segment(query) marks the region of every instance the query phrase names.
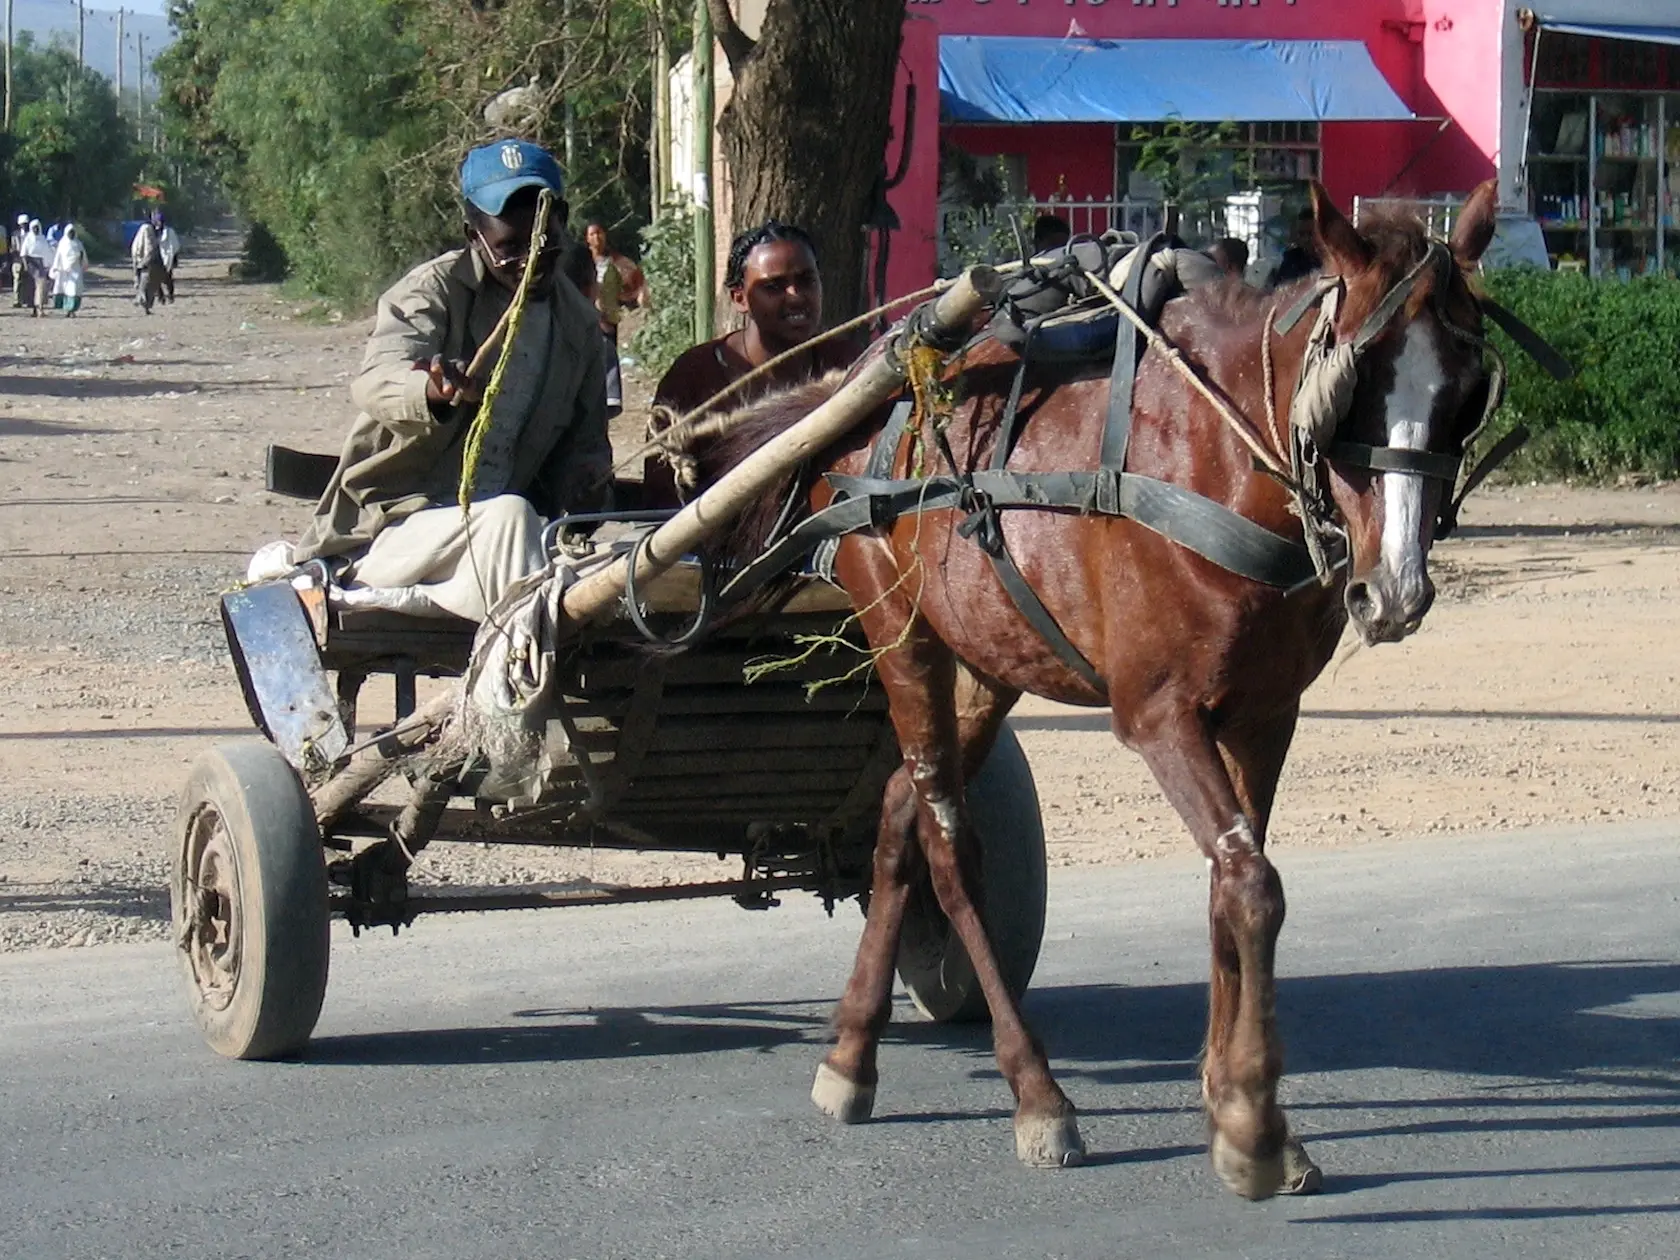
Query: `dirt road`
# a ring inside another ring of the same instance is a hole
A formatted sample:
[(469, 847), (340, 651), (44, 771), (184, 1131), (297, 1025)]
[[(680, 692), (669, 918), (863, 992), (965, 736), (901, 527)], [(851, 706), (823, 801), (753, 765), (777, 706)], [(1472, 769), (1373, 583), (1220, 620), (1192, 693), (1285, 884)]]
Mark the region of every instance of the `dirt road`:
[[(226, 280), (231, 238), (210, 238), (183, 266), (179, 303), (147, 316), (128, 304), (122, 271), (100, 272), (81, 316), (36, 319), (0, 305), (0, 775), (0, 950), (162, 935), (173, 798), (196, 751), (249, 729), (217, 625), (215, 601), (259, 543), (299, 533), (310, 507), (265, 493), (260, 469), (266, 443), (335, 451), (351, 414), (346, 391), (368, 327), (263, 287)], [(1680, 596), (1680, 488), (1668, 486), (1607, 490), (1507, 486), (1473, 499), (1460, 536), (1439, 547), (1434, 568), (1443, 592), (1421, 635), (1401, 646), (1354, 652), (1311, 691), (1272, 831), (1279, 850), (1425, 832), (1680, 815), (1680, 691), (1670, 618)], [(1037, 773), (1056, 864), (1106, 864), (1178, 850), (1189, 843), (1136, 759), (1113, 744), (1103, 714), (1027, 701), (1014, 719)], [(672, 878), (693, 873), (695, 863), (586, 853), (532, 854), (453, 849), (428, 861), (432, 878), (505, 881)]]

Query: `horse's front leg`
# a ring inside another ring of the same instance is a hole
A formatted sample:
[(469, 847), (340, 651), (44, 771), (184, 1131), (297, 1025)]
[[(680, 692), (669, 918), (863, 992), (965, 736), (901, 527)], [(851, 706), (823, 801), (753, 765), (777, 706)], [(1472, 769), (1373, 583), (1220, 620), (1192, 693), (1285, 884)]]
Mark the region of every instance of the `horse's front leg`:
[(1286, 908), (1280, 877), (1263, 852), (1263, 829), (1239, 799), (1206, 715), (1198, 708), (1157, 705), (1144, 715), (1115, 706), (1117, 734), (1142, 755), (1208, 860), (1210, 869), (1209, 915), (1212, 959), (1208, 1027), (1201, 1083), (1211, 1129), (1211, 1157), (1218, 1175), (1231, 1190), (1253, 1200), (1269, 1197), (1284, 1187), (1288, 1123), (1276, 1100), (1283, 1059), (1275, 1021), (1274, 949)]
[[(1257, 842), (1263, 847), (1269, 837), (1269, 822), (1277, 787), (1298, 720), (1298, 702), (1282, 712), (1257, 720), (1229, 724), (1218, 731), (1218, 741), (1235, 790), (1244, 813), (1253, 820)], [(1322, 1171), (1310, 1158), (1299, 1138), (1292, 1133), (1284, 1147), (1284, 1180), (1279, 1193), (1301, 1195), (1314, 1194), (1322, 1187)]]

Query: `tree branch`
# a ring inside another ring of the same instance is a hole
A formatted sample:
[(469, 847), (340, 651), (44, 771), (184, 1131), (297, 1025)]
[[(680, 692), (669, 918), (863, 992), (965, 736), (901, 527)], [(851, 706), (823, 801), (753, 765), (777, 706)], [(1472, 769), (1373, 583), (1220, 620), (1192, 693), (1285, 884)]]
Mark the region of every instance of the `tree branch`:
[(742, 29), (737, 22), (727, 0), (707, 0), (716, 39), (723, 50), (732, 74), (738, 78), (742, 66), (758, 46)]

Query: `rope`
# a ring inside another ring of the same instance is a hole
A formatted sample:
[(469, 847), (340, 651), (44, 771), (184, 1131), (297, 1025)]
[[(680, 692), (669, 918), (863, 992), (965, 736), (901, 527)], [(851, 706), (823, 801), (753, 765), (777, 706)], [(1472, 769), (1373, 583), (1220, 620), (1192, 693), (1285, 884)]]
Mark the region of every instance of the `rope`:
[(1280, 425), (1276, 406), (1272, 339), (1276, 308), (1275, 304), (1268, 306), (1262, 334), (1263, 385), (1269, 433), (1276, 441), (1280, 452), (1288, 449), (1289, 445)]
[(553, 196), (549, 189), (543, 188), (540, 194), (525, 267), (506, 316), (506, 328), (498, 358), (465, 441), (457, 501), (466, 515), (469, 510), (483, 443), (492, 423), (494, 403), (499, 393), (520, 331), (532, 284), (546, 240)]

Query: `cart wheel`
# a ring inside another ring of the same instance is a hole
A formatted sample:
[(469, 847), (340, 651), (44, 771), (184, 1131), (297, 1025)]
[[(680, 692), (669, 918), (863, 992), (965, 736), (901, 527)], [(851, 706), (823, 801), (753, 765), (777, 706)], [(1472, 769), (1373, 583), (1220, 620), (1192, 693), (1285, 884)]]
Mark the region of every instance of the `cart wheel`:
[[(979, 772), (967, 787), (969, 813), (982, 849), (984, 896), (982, 916), (1009, 991), (1019, 999), (1028, 986), (1038, 958), (1046, 919), (1047, 870), (1042, 820), (1031, 769), (1013, 733), (1005, 727)], [(918, 1009), (937, 1022), (977, 1022), (989, 1018), (987, 1005), (966, 951), (941, 908), (927, 878), (909, 896), (897, 959), (897, 972)]]
[(234, 1059), (268, 1059), (296, 1053), (306, 1045), (321, 1010), (328, 976), (329, 902), (324, 856), (312, 805), (295, 772), (273, 745), (255, 740), (216, 746), (196, 760), (181, 799), (171, 897), (175, 936), (194, 1018), (211, 1049)]

